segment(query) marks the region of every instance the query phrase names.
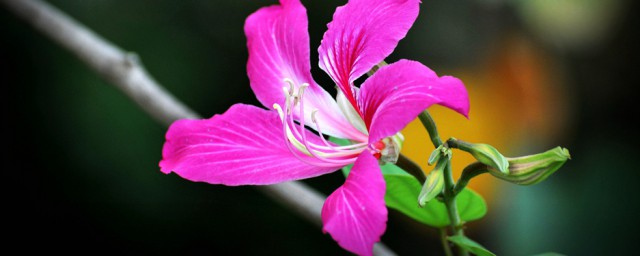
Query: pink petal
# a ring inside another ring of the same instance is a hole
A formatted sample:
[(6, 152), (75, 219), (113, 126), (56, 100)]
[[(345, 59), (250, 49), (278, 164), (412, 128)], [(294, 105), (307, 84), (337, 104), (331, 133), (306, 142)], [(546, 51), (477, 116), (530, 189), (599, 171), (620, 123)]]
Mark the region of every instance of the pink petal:
[(360, 154), (344, 184), (328, 197), (322, 209), (323, 230), (331, 235), (333, 239), (337, 241), (340, 246), (347, 250), (360, 255), (371, 255), (375, 243), (379, 241), (386, 228), (387, 210), (384, 200), (386, 186), (378, 162), (369, 152), (366, 151)]
[[(236, 104), (223, 114), (204, 120), (180, 120), (173, 123), (166, 134), (166, 141), (163, 148), (163, 159), (160, 163), (161, 171), (165, 173), (174, 172), (186, 179), (193, 181), (229, 185), (256, 185), (271, 184), (287, 181), (313, 177), (334, 171), (342, 166), (322, 167), (312, 166), (301, 161), (289, 151), (283, 136), (282, 124), (276, 111), (268, 111), (250, 105)], [(308, 131), (307, 138), (319, 140), (318, 136)], [(314, 161), (311, 157), (304, 155), (303, 160)]]
[(347, 4), (336, 9), (332, 22), (327, 25), (328, 29), (323, 38), (319, 50), (319, 67), (327, 72), (355, 107), (356, 103), (351, 88), (353, 82), (387, 57), (395, 48), (400, 40), (404, 37), (417, 17), (419, 10), (419, 0), (350, 0)]
[(462, 82), (458, 78), (447, 76), (439, 77), (431, 70), (419, 62), (406, 60), (401, 60), (378, 70), (372, 77), (366, 80), (361, 87), (359, 101), (359, 106), (370, 135), (369, 142), (373, 143), (398, 132), (419, 115), (419, 113), (433, 104), (439, 104), (452, 109), (467, 117), (469, 109), (469, 101), (467, 92)]
[(304, 83), (309, 84), (304, 97), (306, 107), (304, 111), (305, 123), (313, 127), (311, 113), (314, 109), (318, 109), (316, 117), (324, 133), (338, 137), (353, 139), (360, 137), (355, 129), (349, 130), (350, 125), (342, 115), (334, 99), (323, 89), (314, 82), (310, 72), (308, 23), (305, 7), (297, 0), (282, 0), (281, 4), (262, 8), (249, 16), (246, 21), (244, 29), (246, 34), (249, 57), (247, 69), (251, 87), (259, 100), (266, 108), (272, 108), (275, 103), (284, 106), (285, 97), (283, 87), (289, 88), (288, 84), (283, 81), (286, 77), (295, 83), (297, 88)]

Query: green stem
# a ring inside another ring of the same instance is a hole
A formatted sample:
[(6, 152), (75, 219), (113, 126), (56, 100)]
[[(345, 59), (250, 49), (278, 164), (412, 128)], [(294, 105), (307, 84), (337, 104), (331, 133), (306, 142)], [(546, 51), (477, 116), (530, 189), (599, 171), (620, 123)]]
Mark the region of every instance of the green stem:
[(426, 176), (421, 167), (416, 163), (402, 154), (400, 154), (396, 163), (396, 165), (407, 172), (412, 175), (422, 184), (426, 181)]
[(470, 147), (468, 142), (463, 141), (455, 138), (449, 138), (446, 142), (449, 148), (457, 148), (461, 149), (468, 148)]
[(423, 125), (427, 130), (430, 136), (430, 138), (432, 142), (436, 148), (442, 145), (443, 143), (439, 136), (437, 129), (437, 128), (434, 121), (430, 115), (427, 110), (425, 110), (418, 116)]
[[(460, 236), (464, 236), (463, 224), (459, 216), (457, 208), (456, 200), (456, 196), (454, 193), (454, 188), (455, 184), (453, 178), (450, 161), (448, 162), (444, 170), (445, 185), (444, 192), (444, 202), (446, 206), (451, 224), (451, 227), (454, 234)], [(461, 256), (465, 256), (469, 255), (467, 250), (457, 245), (458, 253)]]
[(447, 238), (447, 234), (445, 228), (440, 228), (438, 229), (442, 246), (446, 256), (453, 256), (453, 254)]
[(477, 176), (488, 172), (487, 166), (479, 162), (475, 162), (465, 167), (460, 178), (456, 184), (455, 185), (453, 191), (453, 195), (456, 196), (465, 188), (471, 179)]
[[(447, 163), (444, 170), (445, 187), (444, 188), (443, 199), (446, 206), (452, 231), (456, 235), (464, 236), (463, 225), (458, 212), (456, 202), (456, 193), (454, 193), (455, 184), (451, 169), (451, 162), (447, 159)], [(419, 116), (419, 118), (425, 128), (428, 132), (431, 140), (436, 148), (444, 144), (438, 134), (437, 128), (433, 119), (425, 109)], [(468, 256), (469, 254), (467, 250), (457, 245), (458, 253), (461, 256)]]

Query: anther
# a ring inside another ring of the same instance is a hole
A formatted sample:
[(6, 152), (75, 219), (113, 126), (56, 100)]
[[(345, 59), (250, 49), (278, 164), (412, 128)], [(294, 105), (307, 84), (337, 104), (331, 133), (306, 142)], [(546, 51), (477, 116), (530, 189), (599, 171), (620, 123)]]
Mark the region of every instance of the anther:
[(282, 122), (285, 122), (285, 118), (284, 113), (280, 105), (276, 103), (272, 105), (274, 106), (273, 107), (278, 113)]
[(293, 96), (295, 87), (294, 81), (288, 78), (284, 78), (283, 81), (289, 85), (289, 89), (288, 94), (289, 96)]
[(317, 122), (316, 115), (318, 111), (318, 109), (313, 109), (311, 113), (311, 118), (313, 123), (317, 125), (318, 124)]
[(298, 89), (298, 93), (297, 95), (300, 99), (303, 95), (303, 93), (306, 88), (310, 86), (309, 85), (308, 83), (303, 83)]

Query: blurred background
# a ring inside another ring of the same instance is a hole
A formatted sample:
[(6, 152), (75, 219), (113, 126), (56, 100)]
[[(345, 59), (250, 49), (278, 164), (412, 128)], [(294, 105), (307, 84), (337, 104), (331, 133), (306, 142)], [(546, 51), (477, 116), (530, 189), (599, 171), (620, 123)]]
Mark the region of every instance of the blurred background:
[[(551, 178), (535, 186), (521, 187), (500, 182), (487, 175), (473, 180), (471, 186), (485, 197), (490, 210), (485, 218), (468, 224), (467, 234), (499, 255), (530, 255), (552, 251), (570, 255), (617, 255), (635, 251), (640, 199), (636, 184), (640, 175), (633, 159), (639, 155), (636, 122), (639, 108), (635, 104), (639, 54), (637, 1), (613, 0), (495, 0), (435, 1), (423, 0), (420, 15), (410, 32), (387, 61), (392, 62), (402, 58), (418, 60), (442, 75), (451, 74), (464, 80), (472, 100), (469, 121), (439, 106), (431, 109), (443, 136), (492, 144), (509, 156), (530, 154), (561, 146), (569, 148), (573, 158)], [(67, 52), (0, 6), (0, 77), (4, 125), (5, 213), (9, 214), (2, 230), (24, 251), (45, 249), (50, 251), (183, 254), (346, 255), (328, 235), (250, 187), (224, 187), (186, 181), (175, 175), (163, 175), (158, 168), (166, 127), (158, 124), (120, 92)], [(243, 27), (244, 19), (258, 8), (277, 3), (273, 0), (240, 1), (100, 0), (50, 0), (52, 4), (122, 48), (138, 54), (151, 75), (169, 91), (203, 116), (209, 117), (238, 102), (258, 104), (249, 87), (245, 69), (247, 57)], [(443, 255), (436, 232), (390, 209), (387, 232), (381, 240), (400, 255)], [(308, 7), (313, 78), (334, 94), (332, 82), (317, 66), (317, 48), (335, 8), (346, 1), (302, 1)], [(402, 152), (423, 164), (433, 148), (416, 121), (404, 130), (407, 140)], [(328, 195), (343, 182), (340, 172), (304, 182)], [(454, 157), (453, 170), (461, 170), (471, 159), (459, 151)]]

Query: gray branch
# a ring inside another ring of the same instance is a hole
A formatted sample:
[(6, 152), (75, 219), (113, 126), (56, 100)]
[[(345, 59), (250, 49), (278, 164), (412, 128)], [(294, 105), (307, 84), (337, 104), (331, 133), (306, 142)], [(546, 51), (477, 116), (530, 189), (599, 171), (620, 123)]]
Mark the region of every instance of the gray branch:
[[(136, 102), (139, 106), (162, 124), (169, 125), (175, 120), (187, 118), (191, 119), (200, 118), (197, 114), (162, 88), (145, 70), (135, 54), (125, 52), (49, 4), (39, 0), (0, 0), (8, 9), (72, 53)], [(303, 183), (294, 181), (268, 186), (257, 186), (258, 189), (292, 210), (317, 226), (321, 226), (321, 210), (325, 197)], [(374, 248), (374, 255), (395, 255), (392, 251), (379, 242)]]

